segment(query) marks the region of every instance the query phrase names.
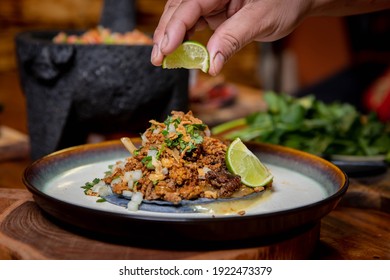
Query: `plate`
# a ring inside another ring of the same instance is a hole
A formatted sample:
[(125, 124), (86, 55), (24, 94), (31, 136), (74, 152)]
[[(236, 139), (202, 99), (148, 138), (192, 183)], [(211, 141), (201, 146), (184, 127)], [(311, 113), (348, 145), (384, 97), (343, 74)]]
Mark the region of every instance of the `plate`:
[(385, 155), (369, 156), (364, 156), (342, 155), (330, 155), (330, 161), (339, 167), (350, 177), (357, 177), (374, 176), (387, 172), (388, 165), (385, 161)]
[(219, 242), (238, 240), (263, 239), (270, 239), (288, 234), (317, 223), (336, 206), (348, 187), (348, 177), (344, 172), (332, 163), (314, 155), (277, 145), (254, 143), (246, 143), (249, 149), (256, 154), (269, 169), (274, 176), (273, 186), (255, 201), (244, 205), (237, 204), (213, 206), (200, 213), (166, 213), (143, 211), (132, 212), (122, 207), (105, 202), (99, 203), (95, 197), (85, 196), (81, 186), (97, 177), (102, 177), (110, 164), (129, 156), (129, 154), (120, 141), (110, 141), (94, 144), (88, 144), (65, 149), (46, 156), (32, 163), (24, 172), (23, 181), (39, 207), (56, 221), (88, 233), (128, 240), (191, 240)]

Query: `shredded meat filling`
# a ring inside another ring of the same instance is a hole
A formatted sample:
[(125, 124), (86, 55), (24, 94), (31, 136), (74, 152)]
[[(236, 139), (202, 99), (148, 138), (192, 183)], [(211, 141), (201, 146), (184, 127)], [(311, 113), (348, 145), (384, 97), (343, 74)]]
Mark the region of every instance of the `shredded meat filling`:
[(206, 179), (209, 184), (215, 188), (219, 190), (220, 197), (228, 197), (242, 186), (240, 176), (236, 175), (234, 175), (224, 170), (219, 170), (221, 171), (210, 171), (206, 173)]

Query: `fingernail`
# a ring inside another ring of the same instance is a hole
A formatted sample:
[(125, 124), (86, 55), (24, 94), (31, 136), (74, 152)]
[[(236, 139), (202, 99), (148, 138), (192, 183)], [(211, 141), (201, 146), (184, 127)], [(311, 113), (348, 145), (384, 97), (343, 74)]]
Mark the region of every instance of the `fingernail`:
[(217, 52), (215, 56), (214, 55), (213, 64), (214, 75), (218, 74), (222, 69), (225, 62), (225, 59), (221, 52)]
[(163, 49), (168, 45), (169, 39), (167, 34), (165, 34), (162, 41), (160, 45), (160, 48)]
[(158, 52), (158, 46), (155, 44), (154, 44), (152, 49), (151, 58), (152, 63), (157, 56)]

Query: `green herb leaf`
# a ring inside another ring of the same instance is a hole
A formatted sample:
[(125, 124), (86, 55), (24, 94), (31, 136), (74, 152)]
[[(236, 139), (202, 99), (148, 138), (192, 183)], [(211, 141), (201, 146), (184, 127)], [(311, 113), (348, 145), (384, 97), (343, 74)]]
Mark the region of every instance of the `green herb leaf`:
[(267, 110), (250, 114), (244, 119), (233, 120), (222, 124), (212, 129), (212, 133), (218, 133), (229, 140), (238, 137), (245, 141), (258, 141), (288, 146), (315, 154), (324, 156), (336, 154), (347, 155), (360, 155), (364, 156), (377, 155), (385, 155), (390, 163), (390, 123), (381, 123), (374, 112), (366, 116), (362, 115), (350, 104), (336, 102), (329, 104), (317, 100), (312, 95), (299, 98), (273, 92), (265, 92), (264, 99), (267, 104)]
[(100, 182), (100, 179), (99, 178), (95, 178), (92, 182), (86, 182), (84, 186), (82, 186), (80, 187), (84, 189), (84, 193), (86, 193), (94, 186)]
[(153, 164), (152, 163), (152, 156), (146, 156), (140, 161), (150, 170), (154, 170), (155, 168)]

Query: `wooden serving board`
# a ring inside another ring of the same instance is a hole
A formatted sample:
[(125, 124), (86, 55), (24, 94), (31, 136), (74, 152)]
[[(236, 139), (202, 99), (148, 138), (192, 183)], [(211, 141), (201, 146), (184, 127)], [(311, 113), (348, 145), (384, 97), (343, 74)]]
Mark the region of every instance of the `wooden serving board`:
[(243, 244), (242, 248), (214, 249), (210, 250), (200, 249), (182, 250), (178, 248), (170, 250), (154, 248), (145, 248), (100, 240), (91, 238), (82, 234), (77, 234), (52, 221), (43, 214), (26, 190), (16, 190), (0, 189), (0, 233), (0, 258), (5, 259), (305, 259), (312, 253), (317, 242), (319, 234), (319, 224), (312, 227), (305, 231), (274, 244), (260, 246)]

